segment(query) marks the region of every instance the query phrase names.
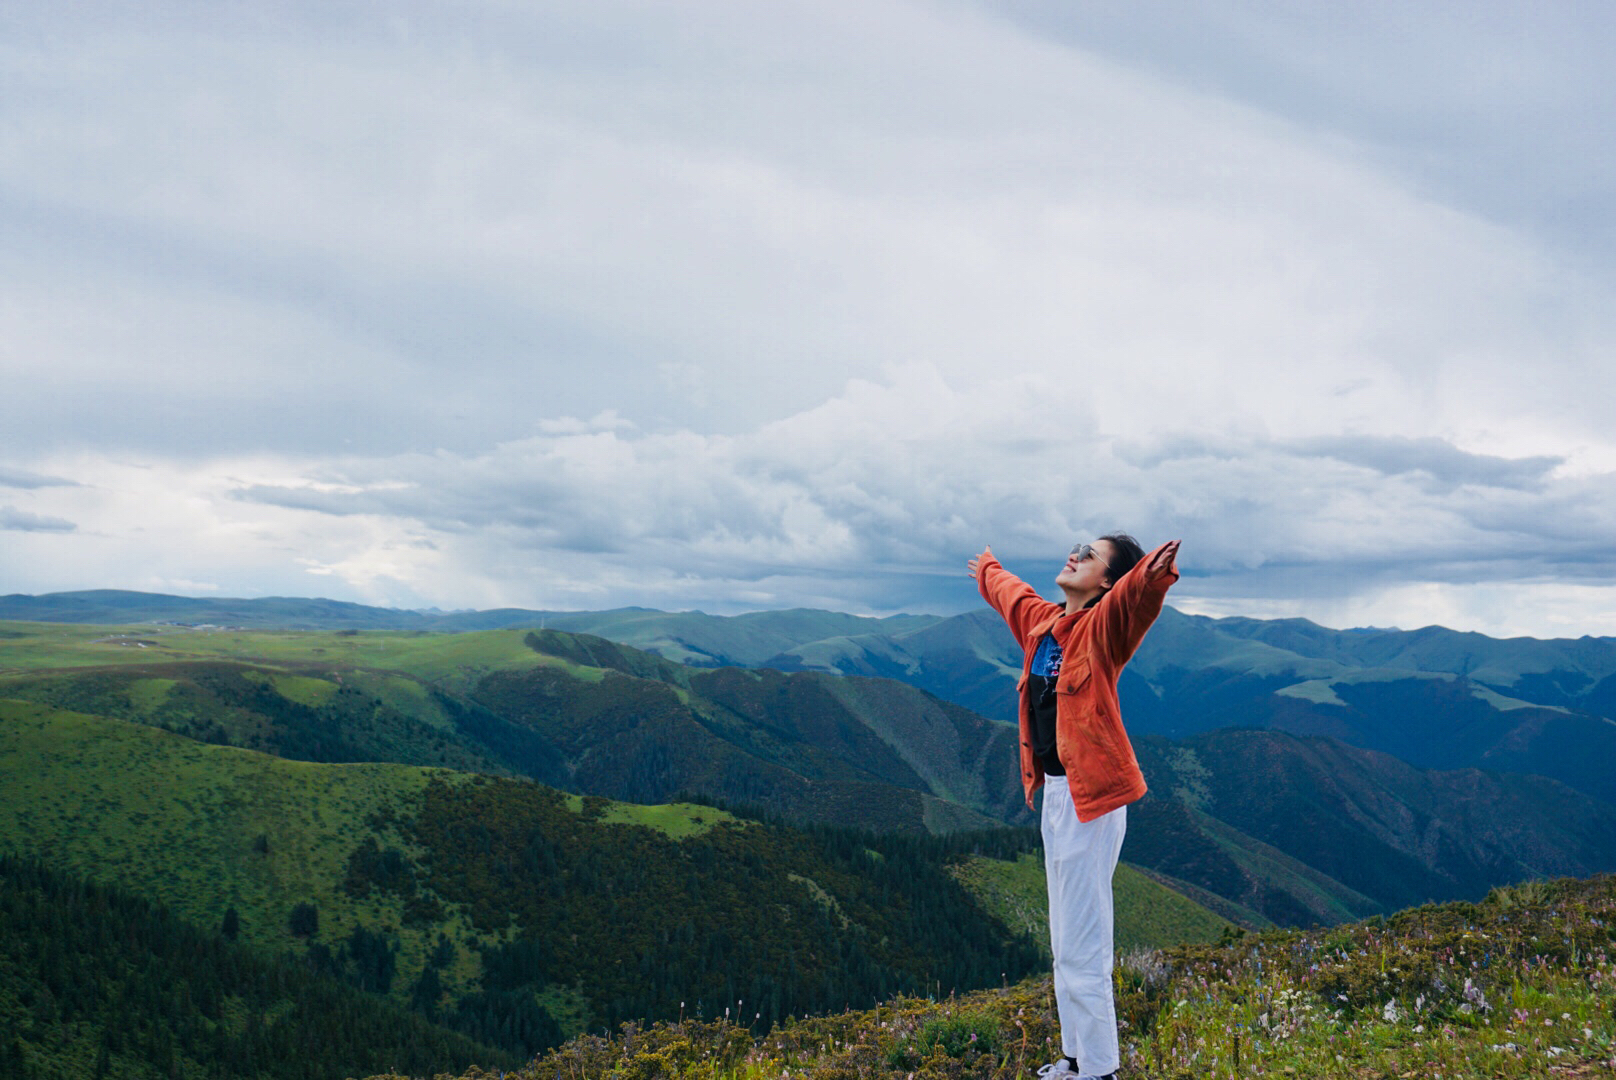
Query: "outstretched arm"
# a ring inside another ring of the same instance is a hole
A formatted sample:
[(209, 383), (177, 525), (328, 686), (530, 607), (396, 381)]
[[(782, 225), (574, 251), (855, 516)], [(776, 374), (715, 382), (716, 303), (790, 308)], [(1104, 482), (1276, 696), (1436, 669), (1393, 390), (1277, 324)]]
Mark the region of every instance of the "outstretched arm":
[(1173, 540), (1155, 549), (1130, 570), (1099, 603), (1100, 613), (1105, 622), (1113, 653), (1112, 659), (1119, 667), (1131, 657), (1160, 611), (1168, 588), (1178, 580), (1176, 557), (1181, 541)]
[(977, 581), (980, 594), (1003, 618), (1020, 646), (1027, 648), (1027, 638), (1039, 620), (1058, 610), (1058, 606), (1040, 597), (1035, 590), (1002, 566), (989, 548), (968, 560), (967, 569)]

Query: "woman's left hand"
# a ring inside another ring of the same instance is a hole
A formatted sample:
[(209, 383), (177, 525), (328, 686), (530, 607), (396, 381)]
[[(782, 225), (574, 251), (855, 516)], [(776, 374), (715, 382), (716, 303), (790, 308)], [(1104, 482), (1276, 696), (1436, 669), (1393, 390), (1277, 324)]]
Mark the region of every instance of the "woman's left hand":
[(1176, 556), (1182, 540), (1174, 540), (1162, 546), (1157, 551), (1149, 564), (1145, 569), (1145, 576), (1150, 579), (1154, 579), (1162, 574), (1171, 572), (1176, 575)]

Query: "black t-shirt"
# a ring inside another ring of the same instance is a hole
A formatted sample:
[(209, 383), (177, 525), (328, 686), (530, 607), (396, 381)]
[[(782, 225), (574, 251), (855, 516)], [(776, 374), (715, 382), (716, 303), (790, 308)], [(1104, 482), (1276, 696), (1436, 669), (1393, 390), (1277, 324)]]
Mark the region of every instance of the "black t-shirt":
[(1036, 648), (1026, 686), (1027, 696), (1031, 712), (1032, 750), (1042, 764), (1045, 775), (1064, 776), (1065, 770), (1058, 757), (1056, 741), (1057, 683), (1061, 667), (1062, 650), (1051, 634), (1045, 634)]

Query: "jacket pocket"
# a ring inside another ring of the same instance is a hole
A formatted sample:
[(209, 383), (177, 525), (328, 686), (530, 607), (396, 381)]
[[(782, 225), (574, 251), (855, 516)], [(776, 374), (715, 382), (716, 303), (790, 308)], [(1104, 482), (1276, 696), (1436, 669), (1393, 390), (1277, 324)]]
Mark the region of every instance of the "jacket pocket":
[(1063, 670), (1056, 683), (1057, 692), (1063, 694), (1073, 694), (1081, 692), (1091, 680), (1092, 670), (1088, 661), (1084, 659), (1069, 666)]

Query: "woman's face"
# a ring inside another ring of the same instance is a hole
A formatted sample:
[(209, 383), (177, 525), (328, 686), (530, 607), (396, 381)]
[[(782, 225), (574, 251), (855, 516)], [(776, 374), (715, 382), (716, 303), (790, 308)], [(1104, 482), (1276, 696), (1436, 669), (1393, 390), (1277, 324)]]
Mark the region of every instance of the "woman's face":
[(1107, 540), (1098, 540), (1084, 553), (1085, 545), (1079, 545), (1069, 554), (1064, 567), (1054, 581), (1063, 589), (1079, 592), (1097, 591), (1106, 588), (1110, 579), (1110, 571), (1108, 565), (1115, 553), (1111, 542)]

